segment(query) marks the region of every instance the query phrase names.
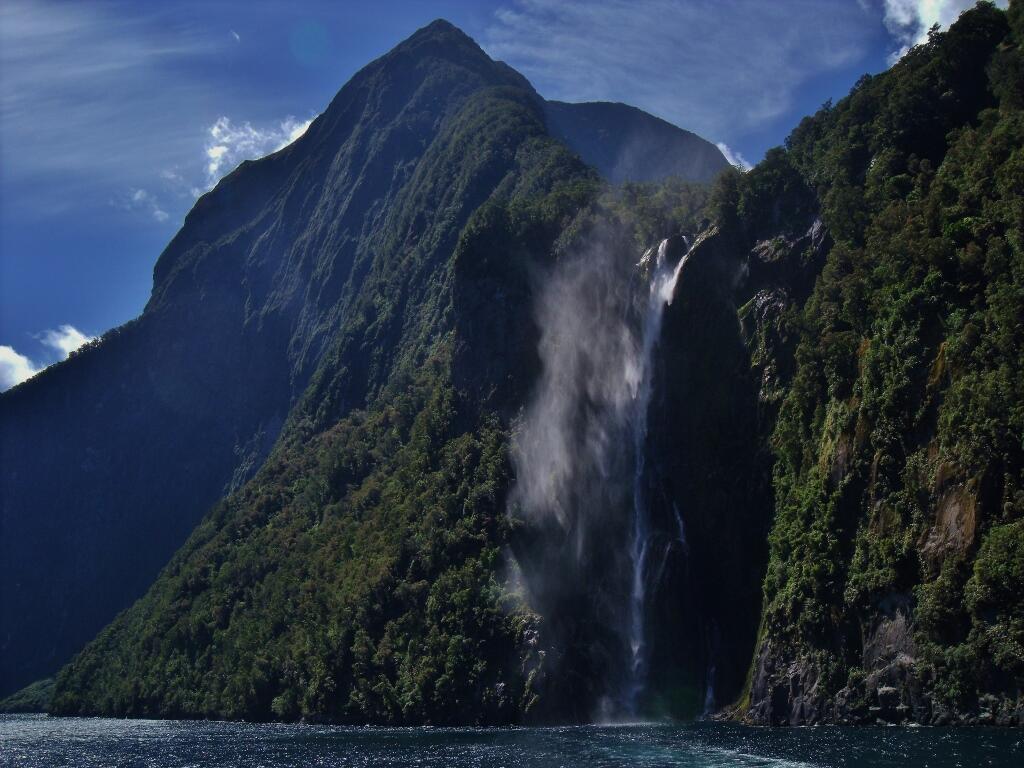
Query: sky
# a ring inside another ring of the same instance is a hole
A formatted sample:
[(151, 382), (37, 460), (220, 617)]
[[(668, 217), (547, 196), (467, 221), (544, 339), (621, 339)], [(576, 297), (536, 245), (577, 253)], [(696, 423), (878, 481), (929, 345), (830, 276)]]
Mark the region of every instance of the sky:
[(840, 99), (862, 74), (882, 72), (935, 24), (946, 27), (971, 0), (424, 0), (228, 2), (224, 0), (5, 0), (0, 6), (0, 390), (6, 389), (107, 330), (140, 314), (150, 294), (153, 264), (197, 198), (244, 159), (262, 156), (294, 141), (353, 73), (435, 18), (445, 18), (463, 29), (490, 54), (521, 71), (544, 97), (568, 101), (607, 100), (628, 102), (717, 143), (732, 162), (749, 167), (827, 99)]

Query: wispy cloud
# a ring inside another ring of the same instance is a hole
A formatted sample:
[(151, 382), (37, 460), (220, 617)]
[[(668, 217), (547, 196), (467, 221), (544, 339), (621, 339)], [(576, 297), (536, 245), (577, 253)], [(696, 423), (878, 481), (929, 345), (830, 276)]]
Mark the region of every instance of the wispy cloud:
[(733, 150), (723, 142), (718, 142), (717, 146), (729, 163), (735, 167), (739, 168), (744, 171), (750, 170), (753, 166), (740, 152)]
[(227, 116), (221, 116), (208, 130), (209, 137), (205, 150), (207, 181), (211, 184), (244, 160), (258, 158), (284, 148), (305, 133), (314, 118), (302, 121), (290, 116), (275, 124), (264, 128), (255, 127), (249, 122), (234, 124)]
[(71, 353), (95, 338), (83, 333), (70, 324), (62, 324), (58, 329), (44, 331), (40, 337), (41, 342), (59, 353), (62, 359), (67, 358)]
[[(931, 28), (935, 25), (944, 30), (957, 19), (963, 11), (975, 5), (975, 0), (884, 0), (884, 23), (899, 47), (889, 55), (891, 64), (902, 57), (912, 46), (926, 42)], [(996, 5), (1004, 8), (1008, 5), (1007, 0), (997, 0)]]
[[(0, 345), (0, 391), (4, 391), (30, 378), (45, 368), (50, 363), (38, 363), (7, 345)], [(83, 333), (70, 324), (64, 324), (55, 329), (43, 331), (37, 338), (40, 342), (55, 352), (60, 360), (66, 359), (70, 354), (95, 338)]]
[(782, 116), (792, 107), (796, 90), (810, 78), (860, 59), (864, 55), (873, 23), (856, 3), (846, 1), (800, 0), (784, 3), (755, 0), (651, 0), (639, 4), (630, 0), (517, 0), (509, 7), (498, 10), (482, 41), (487, 52), (521, 70), (546, 97), (569, 100), (611, 100), (629, 102), (711, 139), (730, 142), (767, 121)]
[(242, 37), (235, 29), (207, 28), (188, 20), (199, 5), (183, 15), (157, 4), (124, 6), (111, 0), (85, 4), (61, 3), (50, 0), (9, 0), (0, 4), (0, 130), (0, 162), (6, 185), (19, 187), (18, 205), (33, 203), (26, 196), (39, 195), (32, 208), (42, 215), (52, 215), (92, 201), (101, 188), (117, 209), (145, 213), (144, 218), (159, 224), (179, 216), (183, 209), (241, 160), (262, 156), (293, 140), (310, 122), (291, 117), (234, 124), (223, 114), (265, 114), (265, 105), (237, 95), (237, 76), (223, 65)]
[(186, 199), (190, 201), (194, 200), (202, 194), (204, 190), (194, 179), (186, 178), (186, 173), (177, 168), (163, 169), (159, 175), (164, 191), (176, 197)]
[(163, 223), (169, 220), (169, 215), (163, 207), (156, 195), (143, 188), (133, 188), (126, 194), (111, 202), (115, 207), (123, 210), (138, 211), (144, 213), (158, 223)]
[(183, 64), (210, 59), (226, 42), (216, 43), (209, 34), (189, 27), (175, 28), (172, 20), (154, 17), (158, 11), (127, 13), (108, 3), (77, 4), (8, 0), (0, 5), (0, 110), (3, 116), (2, 157), (6, 176), (16, 179), (60, 178), (62, 185), (53, 185), (52, 194), (76, 195), (75, 181), (94, 191), (98, 181), (115, 178), (127, 187), (156, 157), (185, 156), (199, 136), (181, 129), (210, 86), (196, 72), (185, 72)]

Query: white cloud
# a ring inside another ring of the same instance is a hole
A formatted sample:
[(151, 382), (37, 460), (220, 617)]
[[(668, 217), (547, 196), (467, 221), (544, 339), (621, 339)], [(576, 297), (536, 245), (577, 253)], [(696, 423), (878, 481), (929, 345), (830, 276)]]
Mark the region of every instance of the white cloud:
[[(228, 152), (228, 146), (224, 145), (213, 145), (206, 148), (206, 155), (209, 161), (207, 168), (207, 172), (211, 177), (218, 175), (224, 157)], [(211, 132), (214, 136), (215, 140), (224, 140), (217, 133), (217, 125)], [(228, 119), (224, 118), (225, 122)]]
[(227, 116), (220, 116), (208, 130), (209, 139), (204, 150), (208, 183), (213, 184), (226, 172), (234, 168), (244, 160), (258, 158), (282, 149), (304, 134), (314, 118), (302, 122), (291, 116), (267, 128), (256, 128), (249, 121), (235, 125)]
[(131, 188), (128, 194), (112, 202), (115, 207), (131, 211), (142, 211), (159, 223), (167, 222), (170, 216), (163, 208), (161, 203), (155, 195), (145, 189), (139, 188)]
[[(912, 46), (927, 42), (929, 30), (935, 25), (944, 30), (957, 20), (961, 13), (975, 5), (975, 0), (884, 0), (884, 23), (900, 47), (890, 55), (890, 64), (901, 58)], [(1006, 8), (1007, 0), (997, 0), (996, 5)]]
[[(293, 122), (291, 125), (287, 140), (280, 148), (282, 148), (293, 142), (303, 135), (312, 123), (314, 118), (311, 118), (304, 122)], [(287, 121), (282, 124), (282, 128), (286, 125)]]
[(28, 379), (40, 370), (32, 362), (29, 358), (16, 352), (12, 347), (5, 345), (0, 345), (0, 391), (4, 391)]
[(728, 162), (735, 167), (737, 167), (744, 171), (750, 170), (753, 166), (740, 152), (733, 150), (723, 142), (718, 142), (716, 145), (725, 157)]
[[(109, 200), (123, 210), (138, 210), (156, 222), (177, 221), (186, 207), (210, 186), (209, 126), (219, 115), (242, 114), (255, 118), (255, 147), (245, 148), (222, 142), (210, 145), (226, 147), (212, 176), (230, 169), (236, 161), (265, 154), (293, 140), (309, 122), (293, 118), (275, 120), (275, 112), (266, 112), (271, 94), (260, 78), (244, 78), (237, 68), (224, 65), (226, 59), (237, 60), (241, 35), (223, 12), (207, 24), (206, 2), (187, 0), (171, 11), (161, 3), (123, 3), (112, 0), (72, 4), (55, 0), (0, 0), (0, 181), (6, 194), (4, 217), (18, 207), (18, 215), (49, 217)], [(258, 10), (268, 19), (290, 20), (294, 11), (287, 3), (266, 1)], [(150, 195), (147, 201), (131, 199), (140, 187)], [(276, 115), (295, 113), (296, 106), (282, 107)]]
[(858, 61), (867, 55), (876, 22), (850, 0), (795, 0), (785, 3), (756, 0), (650, 0), (641, 4), (628, 0), (514, 0), (512, 6), (498, 10), (481, 38), (485, 50), (523, 72), (545, 97), (573, 101), (607, 100), (631, 103), (689, 130), (735, 144), (743, 136), (792, 109), (797, 88), (810, 79)]
[(177, 168), (173, 169), (165, 169), (159, 174), (165, 188), (177, 197), (193, 201), (197, 198), (202, 195), (204, 190), (199, 186), (185, 177)]
[[(30, 378), (45, 368), (49, 364), (40, 364), (33, 361), (28, 357), (17, 352), (12, 346), (0, 345), (0, 391), (4, 391)], [(37, 337), (42, 344), (58, 353), (60, 361), (66, 358), (74, 351), (94, 339), (69, 324), (63, 324), (57, 329), (46, 330)]]
[(56, 330), (47, 330), (42, 333), (40, 339), (45, 345), (59, 352), (63, 359), (68, 357), (71, 353), (87, 343), (94, 340), (94, 337), (87, 336), (70, 324), (63, 324)]

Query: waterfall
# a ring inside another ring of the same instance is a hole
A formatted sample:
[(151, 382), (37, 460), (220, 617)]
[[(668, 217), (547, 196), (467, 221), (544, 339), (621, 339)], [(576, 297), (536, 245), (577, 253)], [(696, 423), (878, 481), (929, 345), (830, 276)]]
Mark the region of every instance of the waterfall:
[(717, 624), (713, 621), (709, 625), (706, 643), (708, 660), (705, 676), (705, 692), (702, 717), (709, 717), (713, 715), (716, 707), (715, 684), (717, 671), (716, 660), (718, 654), (720, 642), (720, 636)]
[(707, 717), (713, 714), (715, 710), (715, 705), (714, 682), (716, 671), (715, 663), (709, 663), (706, 675), (705, 693), (702, 716)]
[[(668, 263), (669, 240), (647, 251), (637, 265), (622, 258), (622, 250), (598, 239), (584, 252), (559, 264), (539, 293), (536, 317), (541, 336), (538, 350), (542, 365), (540, 380), (518, 426), (512, 451), (517, 478), (510, 497), (510, 514), (534, 523), (537, 530), (547, 532), (548, 557), (535, 560), (525, 577), (536, 600), (547, 600), (546, 610), (585, 612), (586, 620), (601, 628), (597, 635), (617, 637), (625, 654), (619, 670), (609, 670), (607, 717), (637, 717), (648, 678), (646, 625), (649, 582), (665, 564), (649, 573), (648, 561), (652, 542), (651, 520), (644, 488), (648, 414), (653, 388), (653, 362), (666, 306), (670, 304), (686, 255), (675, 265)], [(677, 536), (686, 544), (681, 515), (675, 509)], [(617, 652), (604, 648), (602, 660)]]
[[(634, 395), (632, 426), (634, 464), (633, 485), (633, 533), (630, 551), (632, 566), (632, 589), (630, 597), (630, 624), (631, 674), (626, 701), (628, 713), (633, 715), (637, 714), (639, 697), (645, 687), (647, 675), (645, 629), (646, 583), (646, 557), (650, 543), (649, 516), (644, 494), (645, 446), (647, 435), (648, 414), (652, 389), (653, 352), (660, 335), (664, 308), (671, 303), (685, 256), (673, 267), (667, 263), (666, 255), (668, 240), (664, 239), (658, 246), (650, 278), (649, 294), (642, 322), (641, 364), (639, 385)], [(681, 532), (681, 518), (675, 509)]]

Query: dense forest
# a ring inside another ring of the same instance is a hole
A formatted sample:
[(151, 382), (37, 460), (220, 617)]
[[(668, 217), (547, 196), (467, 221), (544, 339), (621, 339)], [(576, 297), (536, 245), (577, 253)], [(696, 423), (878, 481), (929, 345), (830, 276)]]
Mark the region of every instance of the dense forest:
[[(571, 135), (593, 140), (587, 111), (575, 127), (551, 123), (570, 105), (547, 106), (520, 76), (488, 57), (450, 25), (436, 22), (356, 77), (347, 87), (292, 152), (243, 166), (200, 202), (157, 266), (158, 285), (188, 285), (192, 301), (232, 257), (249, 265), (246, 282), (269, 290), (261, 321), (295, 302), (290, 343), (292, 400), (266, 461), (209, 511), (142, 598), (118, 616), (60, 672), (51, 704), (53, 713), (419, 724), (587, 721), (595, 718), (608, 689), (609, 640), (588, 581), (565, 587), (557, 605), (531, 587), (531, 562), (558, 559), (566, 545), (541, 525), (508, 512), (523, 410), (543, 372), (536, 298), (555, 270), (601, 248), (629, 270), (660, 241), (679, 250), (679, 280), (661, 330), (640, 473), (654, 528), (680, 526), (646, 598), (651, 674), (643, 715), (689, 717), (707, 711), (763, 725), (899, 722), (1024, 725), (1024, 28), (1024, 4), (1003, 11), (983, 2), (878, 76), (862, 78), (847, 97), (807, 118), (749, 173), (727, 168), (708, 186), (703, 178), (615, 184), (607, 147), (565, 145)], [(342, 159), (372, 126), (380, 143), (411, 147), (401, 180), (359, 213), (377, 228), (355, 246), (333, 217), (347, 184), (371, 184), (372, 168), (305, 186), (323, 164), (303, 154), (336, 143), (345, 120)], [(312, 223), (290, 242), (284, 283), (269, 246), (284, 221)], [(252, 204), (259, 213), (242, 229), (218, 230), (225, 211)], [(254, 202), (264, 184), (290, 190), (270, 206)], [(312, 310), (332, 283), (343, 298), (318, 314)], [(335, 276), (334, 246), (353, 249), (344, 274)], [(365, 121), (394, 107), (401, 119)]]
[(1024, 431), (1024, 68), (1024, 6), (1016, 2), (1006, 14), (985, 3), (967, 13), (945, 34), (934, 34), (882, 76), (862, 79), (847, 98), (807, 119), (749, 175), (722, 180), (713, 204), (725, 235), (770, 251), (766, 232), (786, 233), (777, 218), (781, 199), (816, 208), (834, 241), (806, 304), (782, 306), (769, 323), (772, 332), (796, 345), (791, 365), (778, 365), (770, 344), (757, 344), (754, 362), (780, 376), (769, 396), (779, 410), (770, 435), (775, 503), (759, 642), (744, 707), (756, 723), (875, 720), (1021, 722), (1024, 673)]

